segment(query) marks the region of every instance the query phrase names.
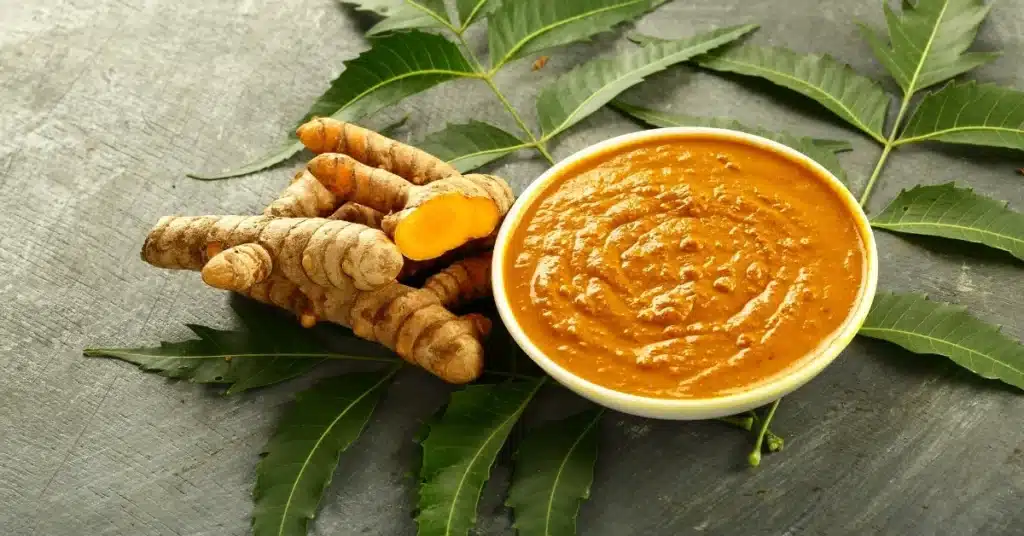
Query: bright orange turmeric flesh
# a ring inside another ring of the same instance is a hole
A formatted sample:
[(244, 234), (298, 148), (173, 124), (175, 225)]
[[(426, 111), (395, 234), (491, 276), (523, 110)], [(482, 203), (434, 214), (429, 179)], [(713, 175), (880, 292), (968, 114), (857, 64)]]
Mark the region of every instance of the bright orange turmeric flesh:
[(513, 313), (529, 338), (547, 355), (577, 376), (618, 391), (655, 398), (706, 398), (741, 391), (779, 375), (831, 340), (850, 314), (866, 276), (865, 230), (859, 227), (847, 202), (813, 170), (768, 150), (721, 138), (666, 137), (611, 149), (567, 168), (534, 200), (512, 236), (506, 258), (506, 289)]
[(489, 198), (471, 197), (456, 193), (436, 196), (420, 204), (415, 211), (410, 212), (395, 225), (393, 234), (395, 243), (407, 258), (414, 260), (433, 259), (474, 239), (486, 237), (494, 231), (502, 215), (493, 201)]

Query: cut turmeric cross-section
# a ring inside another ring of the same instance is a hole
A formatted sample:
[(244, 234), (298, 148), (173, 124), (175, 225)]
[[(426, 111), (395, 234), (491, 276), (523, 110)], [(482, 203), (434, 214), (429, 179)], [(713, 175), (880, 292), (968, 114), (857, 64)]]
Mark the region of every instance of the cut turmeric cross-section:
[(502, 179), (488, 175), (454, 175), (419, 186), (383, 169), (370, 167), (345, 154), (327, 153), (318, 156), (309, 162), (307, 169), (328, 190), (340, 199), (366, 206), (386, 214), (382, 222), (382, 229), (389, 235), (407, 258), (415, 260), (424, 260), (437, 257), (474, 239), (485, 237), (493, 233), (501, 219), (514, 202), (512, 191)]

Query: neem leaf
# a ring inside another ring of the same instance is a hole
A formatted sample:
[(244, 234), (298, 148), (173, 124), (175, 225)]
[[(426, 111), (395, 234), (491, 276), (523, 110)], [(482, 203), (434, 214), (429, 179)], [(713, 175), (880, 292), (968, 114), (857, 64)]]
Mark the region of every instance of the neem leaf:
[(464, 30), (475, 21), (476, 18), (487, 15), (495, 10), (500, 5), (500, 0), (456, 0), (456, 6), (460, 21), (460, 30)]
[(985, 378), (996, 379), (1024, 390), (1024, 346), (1002, 333), (998, 326), (984, 322), (967, 313), (964, 307), (928, 300), (926, 296), (918, 294), (899, 294), (883, 292), (876, 295), (871, 310), (858, 334), (891, 342), (915, 353), (943, 355), (959, 365)]
[(627, 104), (620, 101), (612, 101), (611, 106), (639, 120), (657, 127), (690, 126), (701, 126), (730, 129), (745, 132), (773, 140), (796, 149), (819, 163), (834, 174), (838, 178), (845, 181), (846, 175), (834, 153), (850, 150), (852, 146), (847, 142), (839, 140), (822, 140), (798, 136), (784, 132), (773, 132), (757, 127), (748, 126), (731, 119), (699, 117), (679, 114), (673, 114)]
[(121, 348), (90, 348), (84, 350), (84, 356), (114, 358), (138, 365), (143, 371), (156, 373), (165, 377), (203, 384), (228, 384), (227, 395), (288, 380), (303, 374), (328, 359), (349, 359), (379, 361), (395, 361), (399, 359), (384, 347), (353, 337), (338, 339), (347, 346), (346, 353), (330, 352), (294, 320), (283, 320), (281, 316), (264, 311), (252, 311), (236, 306), (235, 310), (245, 325), (246, 330), (220, 330), (193, 324), (185, 325), (199, 338), (175, 343), (162, 342), (159, 347)]
[(441, 130), (429, 134), (415, 146), (455, 166), (461, 172), (467, 172), (530, 145), (506, 131), (490, 124), (474, 120), (464, 124), (449, 124)]
[(863, 24), (859, 24), (863, 35), (877, 58), (883, 64), (907, 95), (954, 77), (986, 63), (997, 57), (999, 53), (965, 53), (976, 37), (978, 28), (990, 9), (980, 0), (919, 0), (914, 3), (903, 1), (902, 15), (896, 15), (888, 4), (883, 3), (888, 30), (889, 43), (875, 30)]
[(512, 508), (515, 520), (514, 525), (520, 536), (571, 536), (576, 534), (576, 519), (581, 502), (589, 497), (598, 448), (597, 425), (603, 411), (589, 410), (561, 420), (549, 423), (528, 432), (517, 453), (515, 466), (506, 504)]
[(896, 145), (913, 142), (930, 140), (952, 143), (1001, 147), (1024, 150), (1024, 92), (989, 84), (978, 84), (973, 81), (959, 84), (951, 83), (937, 91), (926, 94), (905, 127)]
[(614, 26), (638, 17), (668, 0), (505, 0), (488, 18), (489, 45), (492, 70), (496, 70), (507, 62), (541, 50), (585, 39), (595, 34), (610, 30)]
[(777, 141), (781, 138), (789, 139), (795, 137), (806, 139), (821, 149), (837, 153), (851, 151), (853, 147), (849, 142), (842, 140), (802, 137), (784, 132), (774, 132), (763, 128), (745, 125), (735, 120), (725, 118), (692, 116), (687, 114), (679, 114), (661, 111), (629, 104), (619, 100), (614, 100), (609, 105), (614, 108), (652, 126), (659, 127), (696, 126), (730, 129), (749, 133)]
[(481, 492), (497, 455), (513, 427), (544, 379), (496, 384), (472, 385), (453, 393), (443, 416), (431, 426), (426, 439), (422, 442), (423, 456), (420, 479), (417, 522), (419, 536), (465, 536), (475, 523), (477, 507)]
[(273, 166), (287, 160), (302, 150), (303, 146), (301, 142), (292, 140), (288, 140), (277, 150), (265, 155), (254, 161), (239, 167), (220, 172), (206, 173), (189, 173), (185, 175), (189, 178), (208, 181), (225, 179), (250, 174)]
[(371, 48), (356, 58), (345, 63), (345, 70), (331, 83), (331, 87), (315, 102), (300, 124), (315, 116), (329, 116), (341, 119), (350, 119), (367, 115), (435, 85), (455, 78), (476, 76), (474, 70), (462, 54), (457, 45), (441, 36), (411, 30), (370, 39)]
[(871, 219), (871, 226), (898, 232), (945, 237), (983, 244), (1006, 251), (1024, 261), (1024, 214), (1007, 209), (1007, 203), (976, 194), (970, 188), (956, 188), (954, 182), (931, 186), (919, 186), (903, 191), (880, 213)]
[(439, 28), (447, 25), (446, 9), (442, 0), (340, 0), (345, 4), (349, 4), (360, 10), (372, 12), (384, 18), (367, 31), (367, 35), (377, 35), (393, 31)]
[(643, 81), (646, 76), (735, 40), (756, 29), (757, 25), (744, 25), (718, 29), (684, 39), (651, 43), (638, 48), (630, 49), (611, 58), (600, 58), (586, 63), (561, 76), (553, 83), (542, 90), (537, 100), (537, 109), (545, 139), (549, 139), (599, 109), (626, 89)]
[(308, 521), (315, 517), (319, 503), (333, 476), (340, 456), (361, 434), (385, 388), (397, 369), (387, 369), (382, 371), (351, 373), (321, 381), (311, 388), (296, 395), (295, 403), (282, 417), (277, 430), (263, 449), (264, 456), (257, 466), (252, 525), (254, 536), (306, 536)]
[[(371, 48), (352, 60), (345, 63), (345, 68), (299, 123), (303, 123), (315, 116), (328, 116), (348, 121), (353, 121), (396, 103), (407, 97), (454, 78), (477, 76), (457, 46), (443, 37), (418, 31), (409, 31), (370, 39)], [(235, 177), (263, 169), (286, 159), (302, 148), (300, 143), (290, 140), (289, 145), (240, 168), (223, 173), (201, 176), (206, 179)]]
[(891, 98), (876, 81), (855, 72), (850, 66), (827, 55), (803, 55), (787, 49), (762, 47), (751, 45), (739, 45), (716, 50), (695, 60), (698, 65), (708, 69), (759, 77), (802, 94), (816, 101), (852, 125), (866, 133), (879, 142), (886, 142), (882, 132), (887, 111)]
[(122, 348), (92, 348), (84, 350), (84, 356), (117, 358), (137, 365), (145, 372), (154, 372), (165, 377), (185, 380), (195, 383), (229, 384), (228, 394), (284, 381), (300, 375), (324, 361), (326, 352), (313, 342), (298, 344), (281, 353), (279, 345), (267, 346), (272, 337), (261, 336), (249, 331), (223, 331), (189, 323), (188, 327), (199, 339), (173, 343), (164, 342), (158, 347)]

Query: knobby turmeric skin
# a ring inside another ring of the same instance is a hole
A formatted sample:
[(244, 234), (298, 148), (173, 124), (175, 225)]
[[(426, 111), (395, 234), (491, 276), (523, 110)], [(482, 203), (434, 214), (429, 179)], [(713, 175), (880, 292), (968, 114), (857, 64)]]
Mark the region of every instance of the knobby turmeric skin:
[[(490, 256), (495, 228), (514, 201), (510, 187), (498, 177), (459, 174), (453, 167), (424, 152), (357, 126), (319, 118), (300, 128), (300, 139), (315, 152), (344, 151), (349, 155), (329, 153), (314, 158), (266, 208), (263, 216), (232, 216), (164, 217), (152, 229), (142, 249), (142, 259), (158, 267), (200, 271), (204, 283), (291, 311), (306, 328), (324, 320), (351, 328), (357, 336), (386, 345), (404, 359), (452, 383), (466, 383), (478, 377), (483, 371), (483, 341), (491, 329), (490, 320), (476, 313), (458, 316), (449, 311), (490, 293)], [(418, 289), (398, 281), (435, 271)]]
[(400, 176), (414, 184), (421, 185), (451, 176), (459, 175), (459, 171), (449, 164), (426, 152), (359, 126), (330, 118), (316, 118), (297, 128), (297, 135), (305, 147), (315, 153), (343, 153), (371, 167), (383, 169)]

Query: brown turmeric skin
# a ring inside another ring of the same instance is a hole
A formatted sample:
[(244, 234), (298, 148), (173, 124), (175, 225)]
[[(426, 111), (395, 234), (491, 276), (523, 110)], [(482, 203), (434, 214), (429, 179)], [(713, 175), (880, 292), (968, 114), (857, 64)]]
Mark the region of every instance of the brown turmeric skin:
[[(316, 120), (299, 130), (304, 143), (316, 150), (344, 150), (352, 156), (324, 153), (302, 170), (260, 216), (162, 217), (147, 238), (141, 252), (143, 260), (161, 268), (200, 270), (204, 283), (291, 311), (308, 328), (323, 320), (350, 327), (357, 336), (386, 345), (403, 358), (452, 383), (466, 383), (478, 377), (483, 371), (483, 340), (491, 330), (490, 320), (476, 313), (459, 317), (448, 311), (490, 293), (489, 251), (493, 246), (493, 231), (513, 202), (512, 190), (499, 178), (482, 175), (460, 175), (453, 167), (426, 153), (358, 127), (331, 120)], [(398, 282), (416, 271), (441, 270), (426, 280), (422, 290)]]
[(364, 225), (368, 227), (380, 229), (384, 214), (372, 208), (352, 202), (345, 202), (327, 218), (331, 219), (347, 221)]
[(319, 321), (328, 321), (351, 327), (356, 335), (386, 345), (406, 360), (424, 368), (450, 383), (464, 383), (475, 379), (483, 369), (483, 350), (481, 341), (490, 327), (478, 317), (459, 318), (448, 311), (434, 292), (409, 287), (394, 281), (401, 268), (401, 257), (392, 243), (378, 230), (348, 222), (313, 218), (278, 219), (261, 216), (163, 217), (148, 237), (141, 253), (144, 260), (159, 267), (201, 270), (205, 282), (215, 287), (236, 292), (291, 311), (308, 327)]
[(399, 142), (359, 126), (330, 118), (316, 118), (297, 128), (297, 135), (306, 148), (315, 153), (343, 153), (371, 167), (384, 169), (413, 183), (419, 185), (459, 174), (457, 169), (436, 157), (417, 148)]
[(489, 333), (489, 322), (472, 315), (457, 317), (442, 306), (433, 293), (394, 282), (370, 291), (342, 291), (320, 287), (301, 288), (286, 278), (274, 275), (239, 293), (293, 312), (307, 328), (319, 321), (328, 321), (351, 328), (356, 335), (367, 340), (379, 342), (395, 352), (406, 361), (421, 367), (450, 383), (465, 383), (476, 379), (483, 371), (483, 338)]
[(424, 284), (423, 289), (435, 295), (442, 305), (451, 309), (457, 309), (468, 303), (485, 297), (491, 294), (491, 254), (490, 251), (454, 262), (444, 269), (428, 278)]
[(264, 216), (202, 216), (198, 217), (163, 217), (151, 232), (143, 246), (142, 259), (161, 268), (201, 270), (213, 256), (240, 245), (252, 243), (261, 245), (273, 260), (274, 268), (299, 284), (317, 284), (342, 289), (354, 288), (362, 290), (373, 289), (393, 281), (401, 271), (403, 260), (399, 251), (381, 231), (348, 222), (314, 218), (272, 218)]
[(318, 180), (303, 169), (296, 174), (287, 188), (265, 209), (264, 214), (268, 216), (281, 217), (324, 217), (331, 214), (337, 206), (337, 197), (321, 185)]

